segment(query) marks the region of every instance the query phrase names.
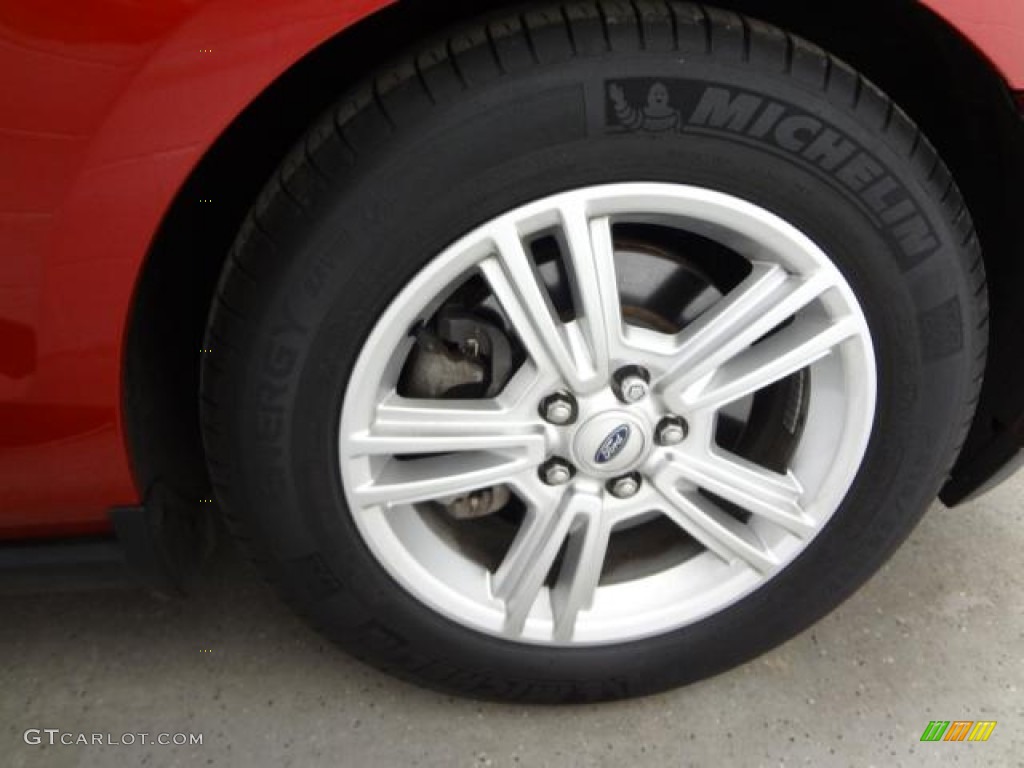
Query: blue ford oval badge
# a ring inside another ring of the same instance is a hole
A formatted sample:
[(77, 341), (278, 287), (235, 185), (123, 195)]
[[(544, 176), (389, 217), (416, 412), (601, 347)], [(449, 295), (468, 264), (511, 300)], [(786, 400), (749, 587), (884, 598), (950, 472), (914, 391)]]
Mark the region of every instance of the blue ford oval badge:
[(614, 429), (602, 442), (595, 455), (595, 462), (598, 464), (604, 464), (609, 462), (619, 455), (628, 442), (631, 432), (630, 426), (626, 424), (622, 424)]

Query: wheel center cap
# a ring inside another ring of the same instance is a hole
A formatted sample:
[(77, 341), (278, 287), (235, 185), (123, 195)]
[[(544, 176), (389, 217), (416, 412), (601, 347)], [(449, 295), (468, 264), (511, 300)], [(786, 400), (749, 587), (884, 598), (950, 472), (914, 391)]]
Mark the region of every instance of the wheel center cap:
[(605, 475), (616, 475), (632, 468), (644, 454), (649, 441), (646, 428), (637, 418), (622, 411), (610, 411), (591, 417), (580, 426), (573, 440), (573, 450), (577, 464), (590, 474)]

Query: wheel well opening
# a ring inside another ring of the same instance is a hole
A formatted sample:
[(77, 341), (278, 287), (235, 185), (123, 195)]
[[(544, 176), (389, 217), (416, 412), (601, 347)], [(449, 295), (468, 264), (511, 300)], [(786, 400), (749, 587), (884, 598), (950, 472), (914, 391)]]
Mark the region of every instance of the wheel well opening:
[[(343, 32), (305, 56), (262, 93), (217, 140), (182, 187), (163, 220), (140, 276), (131, 312), (125, 354), (125, 420), (137, 483), (142, 493), (161, 480), (183, 498), (208, 497), (209, 484), (200, 435), (198, 399), (201, 348), (209, 306), (227, 252), (250, 207), (291, 146), (324, 110), (350, 87), (405, 48), (453, 24), (491, 11), (514, 12), (521, 6), (505, 0), (402, 0)], [(885, 0), (809, 5), (799, 0), (720, 0), (715, 6), (743, 13), (793, 31), (841, 57), (881, 86), (919, 123), (952, 170), (973, 215), (985, 255), (991, 290), (991, 347), (987, 374), (976, 420), (954, 473), (947, 499), (956, 500), (957, 473), (994, 450), (1017, 446), (1013, 428), (1024, 406), (1024, 369), (1016, 362), (1015, 341), (1024, 330), (1024, 310), (1011, 294), (1024, 280), (1024, 261), (1014, 258), (1024, 245), (1011, 190), (1024, 182), (1024, 147), (1019, 116), (1004, 83), (984, 58), (943, 21), (915, 2)], [(641, 12), (647, 0), (637, 0), (632, 7)]]

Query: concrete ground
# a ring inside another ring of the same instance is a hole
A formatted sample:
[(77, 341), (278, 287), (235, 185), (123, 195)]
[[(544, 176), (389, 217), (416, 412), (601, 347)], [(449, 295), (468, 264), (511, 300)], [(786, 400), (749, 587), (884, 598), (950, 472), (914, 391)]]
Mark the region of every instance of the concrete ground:
[[(221, 765), (226, 766), (588, 766), (969, 765), (1024, 766), (1024, 475), (968, 507), (952, 511), (936, 506), (891, 563), (851, 600), (811, 630), (748, 665), (685, 689), (642, 700), (586, 707), (538, 708), (497, 705), (446, 697), (397, 682), (344, 656), (294, 618), (237, 558), (228, 553), (217, 560), (204, 592), (187, 601), (165, 601), (131, 590), (67, 594), (0, 596), (0, 764), (11, 766)], [(202, 732), (203, 746), (27, 746), (22, 735), (29, 728), (57, 728), (66, 733)], [(920, 743), (919, 738), (930, 720), (997, 720), (988, 743)]]

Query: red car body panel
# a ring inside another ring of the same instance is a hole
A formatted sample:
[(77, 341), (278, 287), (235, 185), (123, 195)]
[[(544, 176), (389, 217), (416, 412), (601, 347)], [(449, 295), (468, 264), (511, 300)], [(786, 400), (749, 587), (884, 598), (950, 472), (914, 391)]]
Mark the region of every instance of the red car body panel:
[(381, 0), (289, 0), (216, 0), (199, 4), (186, 0), (37, 0), (3, 4), (0, 15), (0, 237), (5, 253), (0, 268), (0, 538), (102, 531), (110, 506), (137, 503), (121, 419), (122, 349), (133, 288), (152, 238), (181, 184), (216, 138), (253, 99), (296, 60), (350, 24), (385, 5)]
[(1024, 90), (1024, 4), (1017, 0), (925, 0), (921, 3), (944, 18), (986, 56), (1003, 76), (1012, 89)]
[[(5, 252), (0, 261), (0, 539), (99, 532), (106, 529), (110, 507), (139, 503), (133, 480), (121, 415), (123, 350), (133, 291), (150, 244), (175, 195), (203, 155), (236, 116), (288, 67), (327, 39), (390, 3), (385, 0), (46, 0), (20, 2), (0, 2), (0, 241)], [(1012, 87), (1024, 89), (1024, 5), (1016, 0), (931, 0), (927, 3), (981, 49)]]

